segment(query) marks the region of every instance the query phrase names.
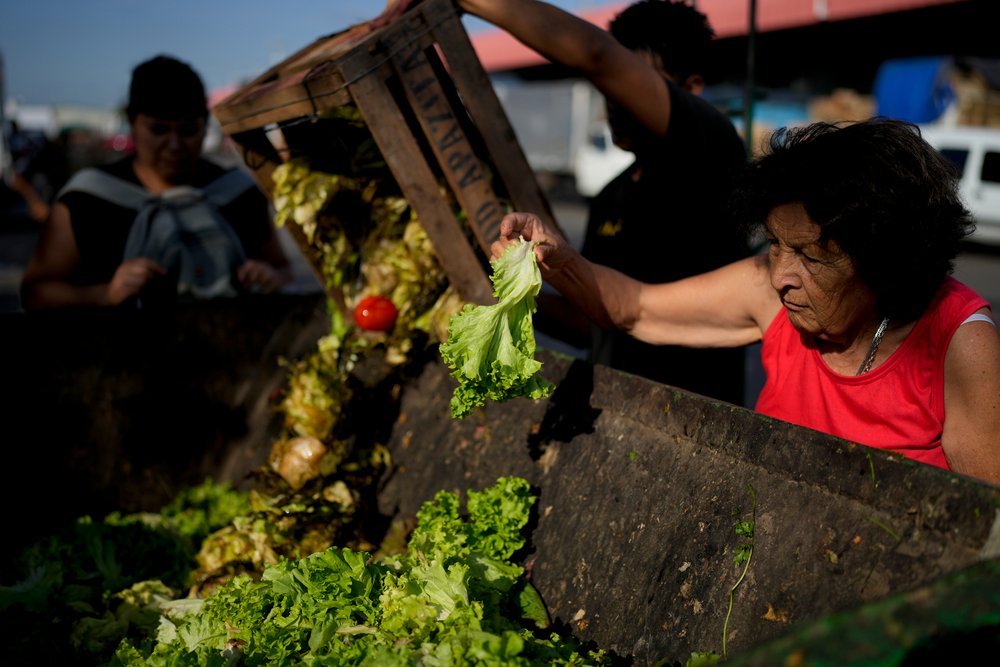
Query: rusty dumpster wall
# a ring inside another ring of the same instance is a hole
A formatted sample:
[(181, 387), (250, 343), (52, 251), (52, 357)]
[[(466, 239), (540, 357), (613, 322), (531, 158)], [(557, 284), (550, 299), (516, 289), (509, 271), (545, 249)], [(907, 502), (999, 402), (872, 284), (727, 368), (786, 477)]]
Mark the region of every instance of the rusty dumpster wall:
[[(520, 475), (533, 482), (540, 496), (529, 549), (530, 574), (555, 620), (586, 640), (647, 665), (664, 658), (683, 661), (694, 651), (723, 651), (723, 626), (730, 656), (782, 635), (801, 623), (917, 587), (998, 553), (989, 536), (996, 520), (997, 488), (635, 377), (543, 351), (543, 374), (559, 386), (547, 401), (520, 399), (487, 407), (459, 422), (450, 418), (448, 402), (454, 383), (443, 366), (433, 364), (405, 391), (391, 445), (396, 468), (378, 494), (383, 513), (409, 516), (439, 489), (459, 490), (484, 488), (501, 475)], [(736, 521), (750, 517), (755, 502), (753, 550), (745, 578), (737, 585), (743, 566), (735, 564)]]
[(110, 511), (157, 511), (185, 487), (198, 484), (208, 477), (238, 483), (265, 459), (280, 424), (271, 399), (286, 377), (280, 358), (294, 359), (310, 350), (330, 326), (323, 295), (266, 296), (195, 303), (163, 312), (104, 309), (43, 311), (5, 316), (0, 324), (3, 378), (0, 400), (4, 437), (5, 482), (0, 486), (11, 535), (27, 540), (51, 530), (54, 521), (88, 515), (99, 517)]
[[(785, 636), (830, 613), (843, 612), (924, 586), (1000, 553), (996, 516), (1000, 489), (758, 415), (753, 412), (542, 350), (543, 374), (559, 386), (549, 399), (491, 404), (462, 420), (452, 419), (448, 403), (456, 382), (435, 356), (402, 385), (391, 406), (375, 406), (362, 422), (387, 432), (393, 462), (378, 491), (378, 510), (384, 517), (408, 519), (439, 491), (486, 488), (502, 475), (522, 475), (540, 494), (526, 555), (530, 576), (559, 628), (645, 666), (664, 658), (683, 662), (692, 651), (723, 651), (723, 627), (731, 657)], [(278, 427), (272, 396), (286, 378), (280, 357), (293, 359), (312, 349), (329, 324), (322, 295), (201, 305), (172, 315), (62, 312), (11, 317), (0, 328), (4, 349), (5, 480), (2, 498), (12, 534), (25, 538), (48, 529), (47, 519), (157, 509), (184, 487), (208, 477), (238, 482), (265, 460)], [(733, 556), (746, 540), (735, 533), (736, 522), (750, 518), (754, 525), (753, 549), (745, 578)]]

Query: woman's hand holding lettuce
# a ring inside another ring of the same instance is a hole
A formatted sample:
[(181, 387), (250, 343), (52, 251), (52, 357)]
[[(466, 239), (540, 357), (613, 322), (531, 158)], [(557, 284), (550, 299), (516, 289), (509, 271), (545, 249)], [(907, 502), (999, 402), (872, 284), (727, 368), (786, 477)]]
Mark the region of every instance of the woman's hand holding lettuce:
[(491, 278), (498, 303), (491, 305), (467, 305), (450, 320), (448, 338), (440, 347), (441, 354), (459, 383), (451, 399), (451, 409), (453, 418), (464, 418), (476, 407), (484, 405), (487, 399), (499, 402), (522, 396), (534, 399), (547, 397), (555, 386), (539, 375), (541, 363), (534, 359), (535, 343), (532, 316), (536, 309), (535, 298), (541, 288), (542, 280), (534, 252), (535, 243), (521, 239), (508, 245), (503, 254), (490, 262), (493, 270)]

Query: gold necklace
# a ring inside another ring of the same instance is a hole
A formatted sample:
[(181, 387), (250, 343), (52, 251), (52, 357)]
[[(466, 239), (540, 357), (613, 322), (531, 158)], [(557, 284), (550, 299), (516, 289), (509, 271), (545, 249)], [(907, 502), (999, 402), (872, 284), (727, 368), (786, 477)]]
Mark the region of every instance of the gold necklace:
[(870, 371), (876, 355), (878, 348), (890, 319), (886, 316), (882, 320), (873, 337), (869, 351), (861, 363), (855, 375), (861, 375)]

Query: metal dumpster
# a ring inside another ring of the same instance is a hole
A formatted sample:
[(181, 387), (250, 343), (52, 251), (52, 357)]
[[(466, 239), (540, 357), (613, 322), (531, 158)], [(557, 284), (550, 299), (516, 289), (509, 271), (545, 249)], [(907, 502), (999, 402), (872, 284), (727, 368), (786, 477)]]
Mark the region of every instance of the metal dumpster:
[(198, 302), (163, 311), (107, 309), (63, 309), (0, 317), (0, 338), (3, 382), (0, 386), (0, 417), (3, 421), (7, 478), (0, 488), (0, 499), (8, 511), (8, 535), (16, 539), (7, 549), (50, 531), (54, 522), (86, 515), (100, 517), (109, 511), (157, 511), (182, 489), (212, 477), (236, 482), (262, 462), (281, 423), (269, 399), (285, 380), (287, 371), (279, 364), (282, 357), (294, 358), (312, 347), (330, 325), (323, 294), (265, 296)]
[[(549, 399), (490, 405), (460, 422), (450, 418), (448, 402), (454, 383), (443, 366), (431, 364), (404, 394), (391, 445), (396, 467), (378, 494), (382, 512), (409, 515), (438, 489), (459, 490), (487, 486), (499, 475), (519, 475), (531, 481), (539, 492), (537, 523), (531, 532), (530, 575), (554, 618), (579, 637), (647, 666), (663, 659), (684, 661), (692, 652), (725, 651), (730, 658), (832, 614), (914, 590), (1000, 553), (999, 488), (757, 414), (751, 411), (544, 351), (543, 374), (559, 386)], [(749, 541), (736, 533), (737, 522), (751, 518), (754, 527), (749, 565), (735, 557)], [(996, 567), (978, 579), (979, 589), (997, 599), (1000, 584)], [(772, 650), (760, 664), (783, 664), (779, 648)], [(906, 629), (915, 638), (934, 629), (930, 624)], [(827, 642), (841, 642), (835, 631), (826, 633)], [(840, 653), (839, 664), (850, 664), (850, 653)], [(941, 598), (939, 605), (956, 605), (955, 598)]]
[[(996, 633), (997, 620), (1000, 489), (676, 389), (541, 349), (542, 373), (558, 387), (549, 399), (491, 404), (462, 420), (452, 419), (448, 402), (456, 383), (435, 355), (404, 378), (379, 372), (377, 360), (355, 369), (373, 383), (394, 383), (383, 400), (352, 406), (371, 433), (355, 435), (369, 441), (386, 433), (393, 463), (375, 493), (380, 523), (409, 519), (440, 490), (482, 489), (506, 474), (527, 478), (539, 495), (524, 563), (557, 628), (640, 666), (684, 660), (695, 651), (721, 653), (736, 664), (887, 664), (948, 624), (934, 620), (963, 604), (968, 590), (980, 592), (983, 606), (970, 607), (958, 626)], [(324, 294), (305, 298), (203, 303), (169, 313), (48, 313), (12, 318), (0, 327), (6, 362), (1, 403), (8, 428), (9, 483), (2, 486), (16, 536), (45, 528), (38, 507), (56, 515), (155, 509), (183, 485), (197, 483), (207, 474), (236, 483), (265, 459), (276, 427), (268, 398), (284, 381), (279, 357), (295, 357), (314, 346), (329, 324)], [(356, 104), (433, 245), (448, 263), (444, 272), (468, 301), (489, 302), (485, 255), (506, 198), (522, 209), (549, 213), (487, 80), (473, 57), (452, 2), (427, 0), (397, 23), (374, 30), (348, 31), (318, 40), (220, 104), (214, 112), (268, 192), (276, 170), (309, 148), (331, 152), (337, 137), (323, 134), (330, 110)], [(321, 269), (323, 262), (293, 227), (305, 255)], [(454, 195), (462, 216), (441, 198), (442, 179)], [(816, 642), (843, 650), (827, 663)], [(864, 628), (867, 648), (852, 642), (851, 628)], [(34, 502), (49, 493), (58, 503)]]
[[(974, 587), (988, 606), (998, 598), (997, 556), (1000, 551), (997, 511), (1000, 489), (614, 370), (540, 349), (543, 375), (558, 385), (550, 399), (490, 404), (461, 421), (452, 419), (448, 402), (456, 383), (436, 355), (404, 379), (372, 372), (373, 382), (399, 382), (394, 400), (356, 406), (367, 418), (354, 421), (389, 434), (392, 464), (377, 489), (378, 515), (406, 521), (441, 489), (462, 492), (492, 485), (501, 474), (528, 478), (540, 495), (525, 557), (529, 572), (557, 628), (640, 665), (685, 658), (693, 652), (724, 652), (738, 664), (775, 664), (806, 649), (819, 631), (828, 643), (847, 645), (849, 628), (865, 627), (877, 650), (888, 650), (885, 627), (904, 628), (911, 644), (938, 627), (933, 618), (957, 609), (969, 578), (954, 580), (969, 568), (994, 564), (977, 575)], [(3, 399), (10, 475), (3, 488), (16, 536), (47, 529), (41, 507), (63, 517), (110, 510), (154, 510), (182, 485), (200, 482), (206, 474), (237, 483), (265, 459), (276, 427), (268, 398), (284, 377), (278, 359), (310, 348), (327, 324), (322, 295), (205, 305), (171, 313), (62, 313), (10, 318), (2, 329), (7, 359)], [(911, 615), (878, 626), (858, 609), (875, 604), (892, 621), (900, 608)], [(966, 625), (999, 621), (969, 607)], [(753, 535), (736, 531), (749, 521)]]

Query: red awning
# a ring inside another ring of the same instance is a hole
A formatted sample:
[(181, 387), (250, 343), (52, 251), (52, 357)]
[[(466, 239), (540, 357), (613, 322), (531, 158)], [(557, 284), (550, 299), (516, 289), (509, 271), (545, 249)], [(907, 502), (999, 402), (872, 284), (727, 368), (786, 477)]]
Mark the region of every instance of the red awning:
[[(764, 32), (799, 27), (826, 21), (836, 21), (967, 1), (963, 0), (757, 0), (756, 7), (757, 32)], [(486, 71), (500, 71), (540, 65), (546, 63), (545, 59), (504, 32), (494, 28), (488, 28), (470, 33), (473, 45)], [(718, 38), (734, 37), (748, 34), (750, 0), (697, 0), (696, 7), (708, 16)], [(613, 17), (632, 2), (610, 2), (603, 6), (576, 12), (579, 16), (605, 29)]]

